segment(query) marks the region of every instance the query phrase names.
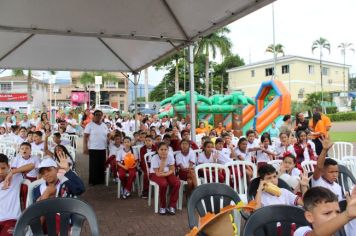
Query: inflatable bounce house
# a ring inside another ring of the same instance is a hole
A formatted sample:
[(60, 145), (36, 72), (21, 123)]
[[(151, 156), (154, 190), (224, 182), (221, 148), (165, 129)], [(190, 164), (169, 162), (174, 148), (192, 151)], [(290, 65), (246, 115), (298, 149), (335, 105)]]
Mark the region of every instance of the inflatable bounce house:
[[(262, 83), (260, 88), (254, 100), (244, 95), (240, 92), (234, 92), (228, 95), (217, 94), (208, 98), (195, 92), (193, 96), (197, 117), (197, 122), (203, 121), (212, 126), (216, 126), (221, 121), (227, 130), (241, 131), (243, 134), (249, 129), (255, 129), (260, 133), (268, 130), (272, 122), (280, 123), (284, 115), (291, 113), (291, 97), (289, 92), (281, 81), (271, 80)], [(191, 97), (190, 92), (180, 92), (162, 101), (160, 105), (166, 108), (160, 114), (160, 119), (164, 116), (185, 118), (189, 121), (190, 99)]]

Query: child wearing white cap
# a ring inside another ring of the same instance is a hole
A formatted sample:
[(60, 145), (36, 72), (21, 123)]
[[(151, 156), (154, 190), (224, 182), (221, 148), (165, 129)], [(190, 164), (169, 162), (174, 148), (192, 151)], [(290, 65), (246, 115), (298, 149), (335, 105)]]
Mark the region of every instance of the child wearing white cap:
[[(59, 156), (59, 162), (54, 161), (52, 158), (46, 158), (42, 161), (38, 167), (41, 177), (46, 181), (40, 185), (33, 190), (34, 201), (42, 200), (54, 197), (68, 197), (77, 196), (81, 194), (85, 191), (84, 183), (82, 181), (70, 168), (67, 157), (62, 153)], [(59, 179), (57, 176), (59, 168), (65, 170), (64, 178)]]

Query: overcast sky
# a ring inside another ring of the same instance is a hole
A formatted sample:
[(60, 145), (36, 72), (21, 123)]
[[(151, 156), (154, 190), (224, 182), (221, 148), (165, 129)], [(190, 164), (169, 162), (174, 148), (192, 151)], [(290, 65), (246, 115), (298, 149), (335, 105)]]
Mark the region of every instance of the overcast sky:
[[(354, 15), (356, 11), (356, 0), (278, 0), (274, 3), (275, 21), (276, 43), (281, 43), (285, 48), (286, 55), (296, 55), (315, 58), (319, 58), (317, 50), (313, 56), (311, 50), (311, 46), (313, 41), (321, 37), (327, 38), (331, 45), (331, 54), (324, 53), (324, 59), (336, 62), (343, 63), (343, 58), (337, 46), (342, 42), (352, 42), (356, 50), (356, 32)], [(238, 54), (248, 63), (273, 58), (272, 54), (264, 53), (267, 46), (273, 43), (272, 24), (272, 5), (269, 5), (240, 19), (229, 25), (231, 32), (229, 35), (233, 43), (233, 52)], [(346, 63), (352, 65), (351, 73), (356, 73), (356, 54), (347, 51)], [(149, 81), (154, 85), (158, 84), (162, 78), (163, 73), (156, 72), (150, 68)]]
[[(327, 60), (343, 63), (343, 58), (337, 46), (342, 42), (351, 42), (356, 50), (356, 32), (354, 15), (356, 11), (356, 0), (277, 0), (274, 4), (275, 15), (276, 43), (281, 43), (285, 48), (286, 55), (296, 55), (308, 57), (318, 58), (318, 52), (313, 55), (311, 51), (312, 42), (320, 37), (326, 38), (331, 43), (331, 54), (324, 53), (324, 59)], [(268, 59), (274, 56), (265, 52), (266, 47), (273, 42), (272, 25), (272, 6), (269, 5), (240, 19), (229, 25), (231, 32), (229, 36), (233, 43), (233, 53), (238, 54), (244, 59), (246, 63)], [(157, 85), (162, 79), (164, 72), (158, 72), (151, 68), (149, 70), (149, 80), (151, 85)], [(346, 63), (352, 65), (351, 73), (356, 73), (356, 54), (347, 51)], [(61, 72), (57, 77), (64, 78), (69, 77), (69, 73)], [(140, 77), (140, 83), (144, 82), (143, 72)], [(219, 61), (220, 57), (215, 60)]]

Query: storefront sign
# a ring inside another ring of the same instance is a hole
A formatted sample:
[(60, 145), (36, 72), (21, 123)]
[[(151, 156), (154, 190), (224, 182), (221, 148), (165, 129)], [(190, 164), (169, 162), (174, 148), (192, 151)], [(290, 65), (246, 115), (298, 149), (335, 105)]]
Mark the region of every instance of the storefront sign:
[(27, 101), (28, 97), (26, 93), (20, 93), (16, 94), (0, 94), (0, 101)]

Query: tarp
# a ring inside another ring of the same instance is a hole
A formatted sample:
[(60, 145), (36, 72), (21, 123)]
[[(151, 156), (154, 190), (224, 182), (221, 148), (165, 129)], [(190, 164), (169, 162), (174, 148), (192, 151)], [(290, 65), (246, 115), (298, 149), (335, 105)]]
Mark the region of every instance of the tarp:
[(91, 70), (137, 72), (153, 64), (164, 57), (210, 33), (274, 1), (275, 0), (0, 0), (0, 68), (12, 69), (17, 68), (39, 70)]

